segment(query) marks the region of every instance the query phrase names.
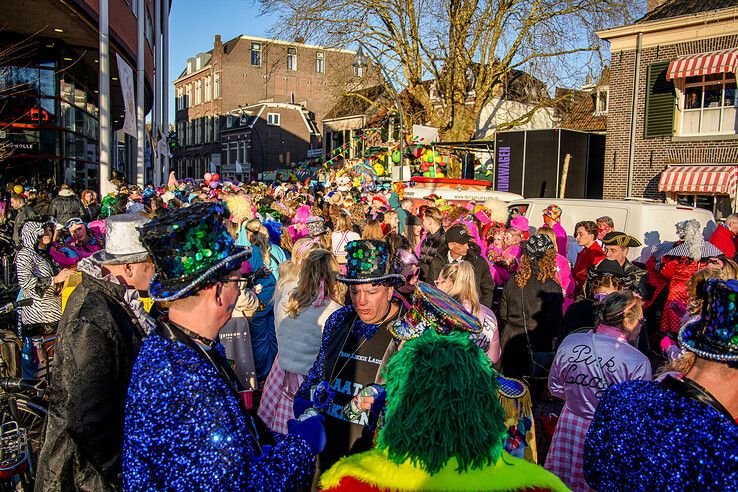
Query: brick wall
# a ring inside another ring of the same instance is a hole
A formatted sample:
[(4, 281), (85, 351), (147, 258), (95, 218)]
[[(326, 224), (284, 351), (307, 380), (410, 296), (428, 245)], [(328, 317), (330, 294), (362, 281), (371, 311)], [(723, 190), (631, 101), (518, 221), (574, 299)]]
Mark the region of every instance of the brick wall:
[[(641, 53), (640, 74), (636, 112), (635, 152), (632, 187), (633, 196), (658, 199), (665, 198), (657, 189), (660, 173), (671, 164), (703, 164), (738, 163), (738, 140), (710, 140), (678, 141), (670, 136), (644, 139), (644, 123), (648, 70), (648, 66), (653, 63), (673, 60), (677, 56), (723, 49), (738, 46), (738, 35), (643, 49)], [(608, 112), (605, 160), (604, 199), (625, 198), (627, 188), (628, 161), (630, 145), (631, 119), (636, 52), (631, 50), (612, 54), (609, 90), (610, 96)]]

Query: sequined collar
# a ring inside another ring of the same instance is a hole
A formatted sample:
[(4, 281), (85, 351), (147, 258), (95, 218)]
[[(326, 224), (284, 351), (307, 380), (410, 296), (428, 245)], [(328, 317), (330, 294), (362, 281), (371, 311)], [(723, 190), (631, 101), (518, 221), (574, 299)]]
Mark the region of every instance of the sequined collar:
[(662, 382), (665, 386), (681, 395), (711, 407), (718, 412), (727, 418), (732, 421), (736, 420), (724, 406), (706, 389), (694, 381), (686, 377), (678, 379), (668, 375)]

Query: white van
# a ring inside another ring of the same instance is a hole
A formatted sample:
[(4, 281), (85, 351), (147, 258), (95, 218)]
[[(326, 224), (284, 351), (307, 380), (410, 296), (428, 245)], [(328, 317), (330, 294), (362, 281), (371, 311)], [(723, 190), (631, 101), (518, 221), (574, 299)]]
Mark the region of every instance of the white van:
[(533, 198), (512, 201), (507, 205), (511, 213), (524, 215), (528, 218), (530, 226), (537, 229), (543, 224), (543, 210), (552, 203), (558, 205), (562, 209), (561, 224), (568, 235), (568, 259), (573, 263), (580, 248), (573, 237), (574, 227), (578, 222), (588, 220), (594, 221), (601, 216), (608, 216), (613, 219), (615, 230), (624, 232), (638, 239), (645, 246), (638, 248), (630, 248), (628, 258), (632, 261), (646, 262), (654, 246), (666, 241), (673, 241), (677, 240), (675, 224), (684, 220), (695, 219), (703, 226), (703, 235), (708, 239), (717, 226), (711, 211), (694, 207), (646, 201), (630, 200), (559, 199), (550, 198)]
[(447, 187), (416, 186), (414, 187), (406, 187), (403, 192), (405, 198), (409, 198), (415, 201), (421, 201), (429, 195), (434, 194), (444, 199), (449, 202), (462, 204), (472, 201), (479, 203), (492, 199), (500, 200), (507, 203), (516, 200), (520, 200), (524, 196), (514, 193), (491, 190), (481, 190), (459, 189)]

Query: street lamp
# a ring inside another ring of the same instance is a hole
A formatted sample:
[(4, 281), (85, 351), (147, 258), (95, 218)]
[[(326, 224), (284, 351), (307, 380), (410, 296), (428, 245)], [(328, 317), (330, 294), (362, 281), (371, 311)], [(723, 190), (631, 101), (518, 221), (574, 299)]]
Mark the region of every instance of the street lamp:
[(403, 115), (398, 92), (383, 65), (372, 55), (370, 50), (360, 41), (358, 41), (359, 47), (354, 57), (353, 67), (357, 69), (361, 68), (362, 71), (368, 69), (368, 64), (367, 57), (364, 53), (364, 48), (374, 62), (380, 69), (387, 83), (392, 91), (395, 100), (395, 104), (398, 115), (399, 123), (399, 144), (400, 164), (399, 179), (403, 182), (404, 147)]

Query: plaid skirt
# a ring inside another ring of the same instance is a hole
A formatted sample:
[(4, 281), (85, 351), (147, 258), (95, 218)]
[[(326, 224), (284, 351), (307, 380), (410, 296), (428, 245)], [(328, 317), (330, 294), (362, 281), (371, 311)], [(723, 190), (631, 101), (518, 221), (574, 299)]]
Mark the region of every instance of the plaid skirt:
[(545, 468), (559, 477), (573, 492), (588, 491), (593, 490), (588, 486), (583, 473), (583, 449), (590, 420), (580, 417), (564, 407), (557, 424), (555, 430), (545, 463)]
[(258, 411), (258, 415), (272, 431), (284, 434), (288, 432), (287, 425), (288, 420), (294, 419), (293, 406), (295, 395), (306, 376), (283, 370), (279, 363), (279, 356), (277, 356), (265, 382)]

